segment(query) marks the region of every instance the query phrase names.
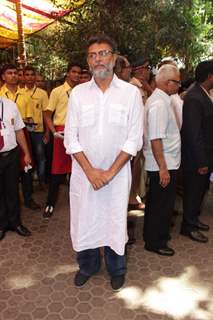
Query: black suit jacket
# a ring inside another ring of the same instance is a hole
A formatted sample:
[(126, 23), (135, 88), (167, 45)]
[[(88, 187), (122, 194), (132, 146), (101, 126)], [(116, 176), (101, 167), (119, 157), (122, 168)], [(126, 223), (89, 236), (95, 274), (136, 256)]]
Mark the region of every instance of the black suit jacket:
[(187, 92), (184, 98), (183, 111), (183, 123), (181, 131), (182, 147), (182, 161), (183, 169), (188, 170), (197, 170), (198, 168), (208, 166), (210, 170), (210, 172), (213, 171), (213, 102), (203, 89), (202, 89), (198, 83), (195, 83), (191, 89)]

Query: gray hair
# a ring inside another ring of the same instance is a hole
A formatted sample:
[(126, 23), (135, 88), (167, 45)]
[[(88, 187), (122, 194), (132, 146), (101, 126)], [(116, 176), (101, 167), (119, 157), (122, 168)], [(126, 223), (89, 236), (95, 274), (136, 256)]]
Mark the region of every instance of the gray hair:
[(174, 76), (179, 75), (179, 71), (177, 67), (175, 65), (169, 64), (164, 64), (166, 65), (162, 65), (157, 72), (156, 77), (156, 83), (164, 82), (168, 80), (173, 78)]

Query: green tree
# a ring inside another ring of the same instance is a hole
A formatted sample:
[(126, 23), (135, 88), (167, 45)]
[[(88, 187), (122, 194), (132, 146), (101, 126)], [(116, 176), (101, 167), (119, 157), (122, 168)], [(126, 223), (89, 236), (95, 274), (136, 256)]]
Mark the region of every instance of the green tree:
[(154, 65), (166, 56), (172, 56), (182, 61), (185, 66), (187, 71), (190, 72), (199, 60), (211, 56), (213, 51), (211, 41), (213, 34), (212, 22), (213, 12), (212, 4), (211, 0), (100, 0), (86, 0), (84, 5), (74, 10), (74, 5), (78, 0), (69, 1), (67, 0), (51, 0), (57, 5), (72, 9), (71, 13), (58, 21), (41, 32), (36, 34), (27, 40), (28, 52), (28, 58), (30, 62), (35, 64), (42, 70), (46, 70), (46, 75), (51, 78), (57, 77), (63, 72), (68, 61), (73, 60), (86, 64), (85, 57), (85, 48), (88, 38), (95, 33), (104, 32), (114, 38), (117, 42), (120, 53), (127, 55), (131, 62), (142, 57), (149, 57)]

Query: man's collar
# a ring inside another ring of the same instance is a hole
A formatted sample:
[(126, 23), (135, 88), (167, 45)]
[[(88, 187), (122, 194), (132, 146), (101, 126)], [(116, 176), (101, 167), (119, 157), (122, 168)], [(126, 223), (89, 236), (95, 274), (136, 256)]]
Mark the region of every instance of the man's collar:
[(166, 99), (168, 100), (166, 101), (170, 101), (170, 96), (164, 91), (162, 89), (156, 88), (154, 92), (158, 92), (156, 93), (158, 94), (165, 98)]
[[(114, 73), (113, 76), (113, 77), (111, 82), (109, 86), (109, 88), (112, 86), (119, 87), (120, 83), (119, 79), (118, 78)], [(94, 86), (98, 87), (94, 78), (93, 76), (92, 78), (88, 83), (89, 87), (93, 87)]]
[(67, 83), (69, 82), (65, 81), (63, 85), (65, 90), (66, 91), (68, 91), (73, 88)]
[[(35, 85), (31, 88), (29, 88), (25, 85), (24, 89), (26, 90), (24, 91), (28, 91), (31, 92), (35, 90), (36, 86)], [(22, 89), (21, 87), (20, 89)]]
[(8, 89), (7, 85), (5, 84), (4, 84), (1, 89), (5, 94), (8, 93), (16, 94), (19, 93), (23, 93), (23, 88), (21, 88), (17, 87), (17, 91), (14, 93)]

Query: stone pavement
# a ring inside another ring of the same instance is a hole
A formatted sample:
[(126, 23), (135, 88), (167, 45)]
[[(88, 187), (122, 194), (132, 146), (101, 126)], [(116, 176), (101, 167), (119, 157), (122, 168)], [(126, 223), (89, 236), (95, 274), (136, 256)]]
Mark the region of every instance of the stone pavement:
[[(180, 222), (178, 217), (172, 233), (171, 245), (176, 251), (176, 255), (172, 257), (161, 257), (155, 254), (144, 251), (141, 237), (142, 217), (137, 219), (137, 243), (128, 249), (128, 273), (125, 286), (120, 292), (114, 293), (110, 287), (109, 278), (103, 266), (99, 274), (95, 275), (82, 289), (74, 288), (73, 280), (77, 267), (75, 260), (75, 254), (72, 249), (69, 233), (69, 215), (67, 187), (63, 185), (61, 191), (55, 214), (49, 221), (42, 220), (41, 212), (34, 213), (29, 210), (23, 210), (23, 223), (33, 231), (32, 237), (25, 239), (9, 231), (4, 240), (0, 242), (0, 320), (32, 320), (36, 319), (55, 320), (71, 319), (76, 320), (119, 320), (123, 319), (144, 320), (213, 320), (213, 206), (210, 198), (204, 210), (203, 221), (207, 222), (211, 227), (209, 234), (210, 241), (206, 244), (198, 244), (178, 234)], [(37, 192), (37, 200), (44, 204), (45, 194)]]

